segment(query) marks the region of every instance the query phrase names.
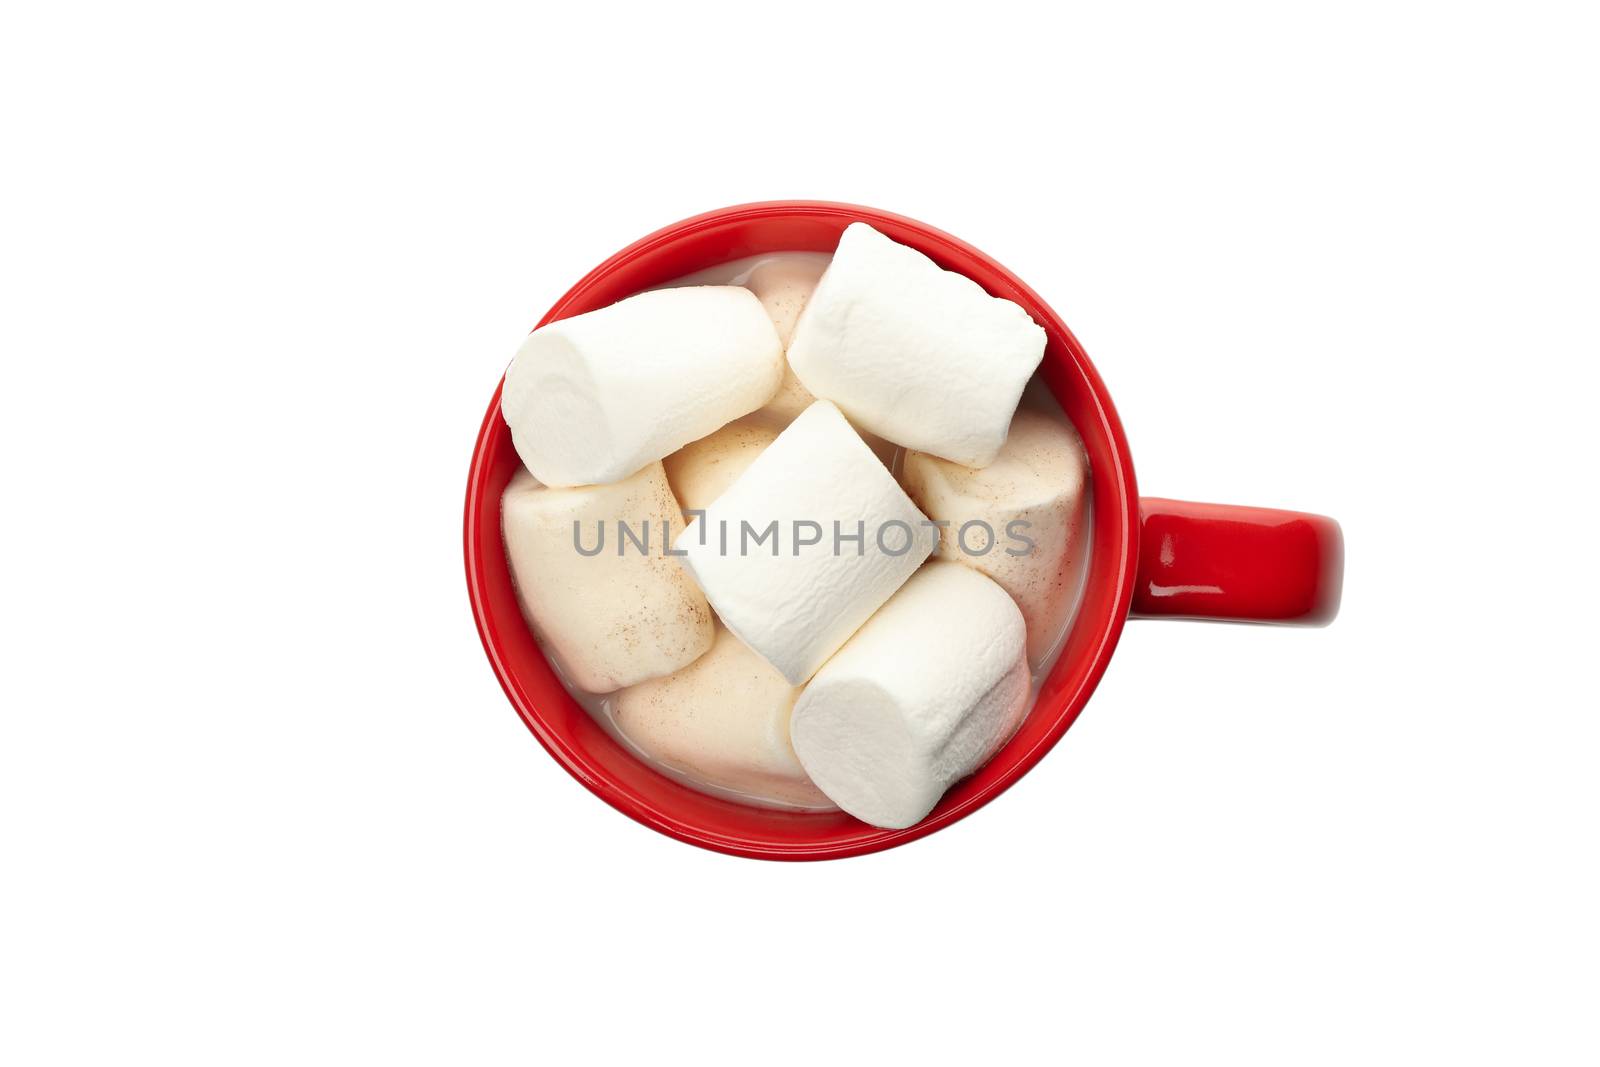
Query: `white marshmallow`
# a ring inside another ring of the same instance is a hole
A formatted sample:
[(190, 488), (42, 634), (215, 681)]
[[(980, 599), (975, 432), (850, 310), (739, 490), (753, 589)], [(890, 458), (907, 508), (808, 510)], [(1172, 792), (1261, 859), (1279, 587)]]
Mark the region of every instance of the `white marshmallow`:
[(835, 402), (853, 422), (900, 445), (970, 466), (985, 466), (997, 457), (1024, 386), (1042, 358), (1047, 336), (1017, 303), (989, 296), (971, 279), (942, 269), (921, 253), (896, 243), (863, 223), (846, 228), (831, 264), (801, 314), (787, 354), (791, 368), (814, 395)]
[[(790, 344), (795, 326), (806, 303), (832, 258), (828, 254), (786, 253), (777, 258), (763, 262), (752, 269), (745, 284), (760, 299), (770, 316), (785, 348)], [(799, 380), (786, 360), (783, 379), (774, 397), (752, 416), (766, 420), (781, 428), (788, 425), (816, 399)], [(855, 424), (857, 432), (887, 468), (892, 470), (897, 445)]]
[[(899, 446), (852, 423), (858, 435), (888, 471), (895, 471), (895, 455), (900, 451)], [(738, 422), (760, 424), (770, 427), (774, 433), (779, 432), (793, 421), (796, 415), (786, 414), (782, 406), (775, 402), (747, 416)], [(816, 399), (808, 397), (807, 404), (814, 403)]]
[(686, 512), (703, 510), (725, 491), (778, 435), (779, 428), (759, 419), (759, 413), (735, 421), (708, 436), (684, 446), (663, 461), (667, 477), (680, 504)]
[(796, 685), (803, 683), (910, 575), (931, 552), (934, 530), (833, 405), (819, 400), (794, 421), (678, 539), (675, 546), (687, 553), (680, 561), (700, 585), (725, 625)]
[(1017, 602), (1027, 626), (1029, 662), (1036, 666), (1045, 660), (1063, 634), (1076, 599), (1086, 557), (1085, 528), (1087, 461), (1080, 437), (1066, 420), (1026, 409), (1018, 410), (997, 461), (981, 469), (968, 468), (921, 452), (907, 452), (900, 477), (910, 497), (929, 518), (950, 524), (942, 531), (938, 557), (969, 565), (994, 579)]
[[(524, 470), (514, 476), (502, 497), (502, 531), (524, 615), (544, 639), (561, 671), (580, 689), (599, 694), (676, 671), (711, 647), (714, 617), (701, 593), (663, 549), (683, 529), (682, 517), (660, 463), (652, 463), (628, 479), (610, 485), (569, 488), (545, 488)], [(649, 552), (621, 540), (617, 522), (625, 522), (639, 539), (648, 525)], [(603, 535), (603, 548), (595, 555), (581, 553), (593, 550)]]
[[(751, 272), (745, 284), (758, 298), (766, 309), (785, 349), (789, 346), (797, 320), (828, 264), (830, 257), (825, 254), (810, 255), (797, 253), (759, 263)], [(782, 381), (776, 393), (760, 412), (786, 426), (815, 400), (786, 362)]]
[(623, 735), (648, 756), (699, 781), (750, 796), (808, 807), (834, 807), (809, 779), (795, 756), (789, 735), (790, 713), (799, 691), (727, 630), (719, 628), (711, 650), (677, 673), (626, 688), (613, 698), (614, 721)]
[(759, 300), (741, 286), (702, 286), (645, 292), (600, 310), (555, 322), (536, 330), (523, 343), (506, 374), (500, 405), (520, 458), (537, 479), (554, 487), (616, 482), (732, 420), (761, 407), (776, 392), (783, 373), (782, 350), (776, 331)]
[(884, 828), (906, 828), (926, 817), (949, 786), (982, 765), (1010, 737), (1025, 716), (1030, 690), (1023, 619), (1017, 607), (997, 584), (970, 568), (936, 561), (920, 571), (810, 680), (791, 714), (791, 736), (797, 756), (814, 783), (839, 807), (864, 822)]

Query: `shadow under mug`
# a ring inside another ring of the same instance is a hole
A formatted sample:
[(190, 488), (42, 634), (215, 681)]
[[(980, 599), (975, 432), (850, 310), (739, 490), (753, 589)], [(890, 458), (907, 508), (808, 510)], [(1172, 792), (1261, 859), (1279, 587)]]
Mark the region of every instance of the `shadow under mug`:
[(520, 614), (501, 539), (499, 500), (519, 461), (499, 411), (499, 388), (490, 401), (472, 457), (465, 507), (465, 563), (470, 601), (484, 647), (507, 696), (535, 737), (568, 772), (607, 803), (649, 827), (696, 846), (753, 858), (799, 860), (841, 858), (900, 845), (947, 827), (995, 798), (1038, 762), (1070, 727), (1096, 688), (1130, 615), (1309, 625), (1327, 623), (1337, 611), (1342, 579), (1342, 534), (1333, 519), (1293, 512), (1139, 497), (1124, 431), (1098, 372), (1062, 320), (1022, 281), (976, 248), (915, 220), (872, 208), (831, 202), (781, 201), (726, 207), (670, 225), (621, 250), (581, 279), (538, 324), (601, 308), (644, 289), (739, 258), (781, 251), (833, 251), (845, 226), (859, 220), (1023, 307), (1049, 336), (1039, 372), (1080, 434), (1089, 457), (1093, 498), (1091, 551), (1081, 602), (1064, 646), (1027, 719), (1004, 747), (974, 774), (953, 786), (925, 819), (906, 830), (876, 829), (842, 813), (793, 812), (744, 805), (696, 791), (652, 769), (620, 745), (564, 690)]

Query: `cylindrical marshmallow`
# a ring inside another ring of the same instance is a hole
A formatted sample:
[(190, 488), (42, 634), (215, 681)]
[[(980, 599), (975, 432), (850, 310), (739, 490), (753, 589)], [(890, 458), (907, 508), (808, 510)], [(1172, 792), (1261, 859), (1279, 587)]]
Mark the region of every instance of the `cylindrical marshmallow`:
[(525, 616), (547, 644), (559, 669), (582, 691), (603, 693), (679, 670), (707, 651), (713, 639), (713, 616), (703, 594), (662, 549), (683, 529), (682, 517), (660, 462), (653, 462), (628, 479), (614, 484), (568, 488), (545, 488), (524, 470), (514, 476), (502, 497), (502, 529), (510, 566)]
[(856, 424), (895, 443), (970, 466), (985, 466), (997, 457), (1024, 386), (1042, 358), (1047, 336), (1019, 305), (991, 296), (965, 276), (941, 269), (923, 254), (893, 241), (862, 223), (846, 228), (833, 259), (800, 316), (787, 355), (791, 368), (811, 394), (834, 402)]
[(754, 798), (814, 808), (833, 806), (808, 778), (795, 756), (789, 735), (790, 712), (799, 692), (765, 661), (726, 630), (719, 628), (711, 650), (677, 673), (625, 688), (613, 698), (614, 720), (622, 734), (648, 756), (696, 780)]
[(995, 579), (1015, 600), (1027, 625), (1029, 662), (1038, 666), (1060, 642), (1074, 606), (1086, 557), (1087, 460), (1080, 437), (1064, 418), (1022, 408), (1017, 412), (999, 457), (987, 467), (975, 470), (921, 452), (906, 453), (900, 478), (909, 495), (931, 519), (945, 523), (937, 556), (970, 566)]
[(839, 807), (862, 821), (884, 828), (905, 828), (925, 818), (949, 786), (979, 767), (1010, 737), (1025, 715), (1030, 691), (1023, 618), (1005, 591), (984, 575), (956, 564), (935, 561), (915, 574), (809, 682), (791, 714), (791, 736), (798, 758), (814, 783)]
[(837, 409), (819, 400), (784, 430), (678, 539), (675, 547), (686, 554), (680, 561), (691, 573), (726, 626), (795, 684), (802, 684), (911, 575), (932, 550), (934, 530)]
[(501, 408), (520, 458), (537, 479), (550, 487), (613, 483), (768, 402), (778, 387), (784, 368), (778, 334), (761, 302), (746, 288), (730, 286), (700, 286), (649, 291), (593, 312), (554, 322), (535, 331), (524, 341), (505, 376)]

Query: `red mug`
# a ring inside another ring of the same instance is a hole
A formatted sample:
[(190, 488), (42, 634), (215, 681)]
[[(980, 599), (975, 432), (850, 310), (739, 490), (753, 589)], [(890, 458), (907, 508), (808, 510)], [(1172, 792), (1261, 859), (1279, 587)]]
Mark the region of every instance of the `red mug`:
[(1040, 372), (1084, 440), (1091, 468), (1093, 533), (1085, 589), (1063, 651), (1042, 686), (1036, 705), (1008, 743), (976, 773), (951, 787), (927, 818), (907, 829), (876, 829), (844, 814), (786, 811), (744, 805), (696, 791), (650, 768), (619, 744), (563, 689), (520, 614), (499, 531), (501, 494), (520, 463), (500, 411), (497, 387), (482, 424), (472, 459), (465, 505), (465, 562), (470, 601), (486, 653), (509, 699), (536, 738), (566, 770), (607, 803), (649, 827), (693, 845), (755, 859), (816, 860), (864, 854), (915, 840), (951, 824), (995, 798), (1041, 759), (1073, 723), (1100, 680), (1129, 616), (1323, 625), (1337, 613), (1342, 577), (1342, 535), (1337, 523), (1326, 517), (1292, 512), (1138, 497), (1128, 444), (1107, 390), (1080, 344), (1054, 312), (1017, 277), (976, 248), (923, 223), (884, 211), (837, 202), (776, 201), (723, 208), (670, 225), (621, 250), (586, 275), (545, 315), (538, 325), (600, 308), (650, 287), (735, 259), (780, 251), (833, 251), (845, 226), (859, 220), (1024, 308), (1049, 336)]

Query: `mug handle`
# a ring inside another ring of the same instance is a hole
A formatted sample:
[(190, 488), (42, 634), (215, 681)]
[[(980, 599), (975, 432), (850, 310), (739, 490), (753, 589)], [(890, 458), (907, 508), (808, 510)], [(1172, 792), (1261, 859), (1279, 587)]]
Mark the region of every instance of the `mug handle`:
[(1313, 626), (1327, 625), (1339, 611), (1343, 573), (1343, 537), (1338, 523), (1325, 516), (1280, 510), (1190, 502), (1148, 497), (1140, 499), (1141, 529), (1137, 575), (1130, 616), (1140, 618), (1179, 618)]

